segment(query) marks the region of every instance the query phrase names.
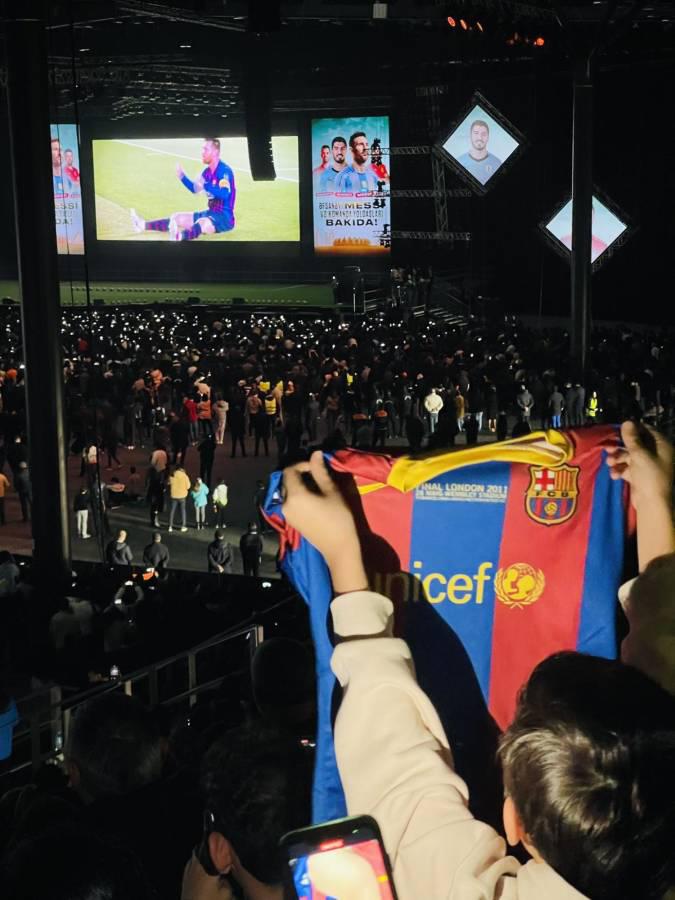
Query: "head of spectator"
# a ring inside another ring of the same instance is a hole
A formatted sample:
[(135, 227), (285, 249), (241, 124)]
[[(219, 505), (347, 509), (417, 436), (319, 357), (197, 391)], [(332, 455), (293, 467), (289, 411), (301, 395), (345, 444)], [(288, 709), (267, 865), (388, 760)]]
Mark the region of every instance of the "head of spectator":
[(162, 540), (162, 536), (160, 532), (158, 531), (154, 531), (152, 537), (153, 539), (153, 543), (159, 544)]
[(86, 804), (99, 798), (126, 795), (159, 779), (162, 771), (162, 747), (159, 729), (154, 719), (138, 700), (118, 692), (103, 694), (87, 702), (77, 711), (68, 737), (65, 756), (71, 785)]
[(155, 896), (139, 863), (134, 855), (101, 839), (82, 827), (72, 826), (65, 817), (60, 824), (37, 834), (27, 835), (7, 856), (0, 871), (0, 891), (2, 896), (16, 900), (34, 900), (39, 897), (48, 897), (52, 900), (152, 900)]
[(675, 884), (675, 856), (672, 843), (675, 830), (675, 698), (636, 669), (619, 662), (568, 652), (554, 655), (538, 665), (521, 692), (515, 717), (499, 744), (505, 784), (504, 820), (506, 835), (512, 845), (521, 841), (535, 860), (543, 860), (580, 893), (595, 900), (630, 897), (658, 900)]
[(218, 528), (215, 531), (214, 535), (214, 539), (217, 541), (223, 541), (224, 539), (224, 533), (222, 529)]
[(286, 832), (305, 825), (309, 820), (313, 755), (295, 741), (274, 731), (247, 729), (235, 736), (229, 735), (216, 742), (207, 753), (202, 769), (202, 788), (208, 825), (205, 830), (203, 848), (212, 869), (218, 872), (228, 872), (244, 890), (245, 896), (261, 900), (278, 900), (287, 865), (279, 848), (279, 839)]

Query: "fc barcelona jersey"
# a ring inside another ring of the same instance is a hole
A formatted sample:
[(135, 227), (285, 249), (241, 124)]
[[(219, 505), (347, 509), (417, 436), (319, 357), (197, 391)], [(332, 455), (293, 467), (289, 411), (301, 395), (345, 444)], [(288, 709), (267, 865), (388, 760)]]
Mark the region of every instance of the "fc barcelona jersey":
[[(479, 705), (503, 729), (512, 717), (518, 691), (538, 662), (557, 651), (574, 650), (611, 658), (617, 656), (616, 599), (622, 571), (626, 520), (624, 484), (610, 480), (604, 449), (618, 441), (618, 431), (611, 426), (577, 430), (537, 432), (515, 440), (478, 446), (421, 459), (391, 457), (349, 450), (339, 452), (328, 461), (334, 469), (354, 475), (367, 525), (362, 534), (363, 553), (373, 588), (394, 600), (396, 631), (409, 642), (419, 681), (434, 703), (452, 742), (458, 717), (470, 721)], [(332, 746), (331, 705), (335, 681), (329, 666), (333, 645), (326, 625), (332, 595), (328, 569), (316, 550), (283, 522), (279, 492), (280, 473), (273, 475), (264, 511), (281, 534), (281, 567), (309, 603), (313, 635), (317, 649), (319, 721), (314, 817), (319, 820), (345, 814)], [(458, 694), (466, 702), (458, 712)]]

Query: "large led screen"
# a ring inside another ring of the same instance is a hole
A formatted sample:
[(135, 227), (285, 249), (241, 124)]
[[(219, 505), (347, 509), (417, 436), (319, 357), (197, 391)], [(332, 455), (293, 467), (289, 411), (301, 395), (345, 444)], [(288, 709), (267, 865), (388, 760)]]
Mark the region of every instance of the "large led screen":
[(514, 155), (524, 141), (513, 126), (509, 123), (479, 94), (475, 94), (466, 113), (452, 127), (451, 131), (439, 144), (457, 172), (465, 177), (480, 190), (484, 190), (506, 162)]
[(79, 156), (77, 130), (75, 124), (51, 124), (51, 150), (57, 248), (59, 254), (72, 254), (83, 255), (84, 245)]
[(93, 141), (96, 223), (96, 236), (100, 240), (153, 241), (228, 241), (295, 242), (300, 240), (299, 202), (298, 140), (296, 136), (275, 136), (272, 143), (277, 177), (275, 181), (254, 181), (251, 174), (246, 137), (113, 139)]
[[(628, 225), (624, 222), (602, 202), (595, 194), (593, 198), (591, 260), (593, 264), (626, 232)], [(572, 200), (570, 199), (544, 226), (546, 232), (556, 240), (558, 246), (570, 251), (572, 247)]]
[(387, 116), (371, 116), (358, 118), (325, 118), (312, 121), (312, 163), (314, 242), (315, 251), (320, 254), (339, 254), (360, 255), (390, 252), (391, 240), (390, 162), (389, 153), (389, 120)]

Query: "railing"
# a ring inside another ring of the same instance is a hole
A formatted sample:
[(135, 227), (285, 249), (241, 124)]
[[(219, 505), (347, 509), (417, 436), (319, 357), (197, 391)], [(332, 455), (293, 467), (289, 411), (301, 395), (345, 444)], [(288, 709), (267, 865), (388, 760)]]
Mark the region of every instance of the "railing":
[(14, 733), (12, 758), (9, 765), (0, 776), (0, 796), (8, 779), (30, 769), (34, 772), (43, 763), (60, 758), (64, 746), (67, 740), (73, 717), (82, 704), (100, 694), (120, 689), (130, 696), (138, 696), (150, 709), (186, 703), (187, 711), (196, 704), (200, 695), (220, 687), (226, 679), (239, 674), (241, 668), (221, 674), (215, 674), (222, 666), (224, 650), (230, 661), (236, 661), (236, 651), (231, 652), (232, 642), (243, 638), (247, 645), (248, 663), (263, 640), (263, 625), (250, 624), (232, 631), (224, 632), (192, 648), (128, 674), (123, 674), (83, 692), (73, 693), (67, 696), (68, 688), (52, 685), (17, 700), (20, 722)]

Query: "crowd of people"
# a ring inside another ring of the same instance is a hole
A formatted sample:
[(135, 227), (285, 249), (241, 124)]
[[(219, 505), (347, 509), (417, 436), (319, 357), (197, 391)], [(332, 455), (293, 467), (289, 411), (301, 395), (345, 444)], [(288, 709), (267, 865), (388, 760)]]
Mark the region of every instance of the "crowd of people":
[[(246, 315), (204, 310), (119, 309), (109, 310), (64, 309), (63, 339), (66, 436), (70, 452), (82, 455), (81, 476), (119, 465), (120, 447), (145, 447), (151, 460), (149, 471), (135, 473), (127, 494), (145, 494), (161, 512), (166, 498), (181, 512), (189, 495), (197, 511), (216, 487), (211, 481), (215, 454), (229, 450), (229, 457), (265, 454), (277, 465), (299, 458), (309, 446), (336, 433), (357, 448), (384, 448), (405, 444), (412, 450), (450, 446), (457, 440), (504, 439), (514, 428), (561, 427), (633, 417), (670, 422), (674, 399), (672, 377), (675, 342), (671, 334), (617, 330), (593, 333), (589, 370), (583, 379), (571, 368), (568, 335), (562, 330), (531, 330), (512, 317), (494, 322), (473, 319), (461, 326), (421, 319), (405, 324), (396, 310), (345, 323), (337, 317)], [(25, 435), (25, 395), (17, 312), (3, 309), (7, 327), (0, 334), (0, 378), (2, 454), (16, 479), (17, 462), (10, 456), (15, 437)], [(169, 477), (195, 452), (199, 455), (200, 484), (170, 488)]]

